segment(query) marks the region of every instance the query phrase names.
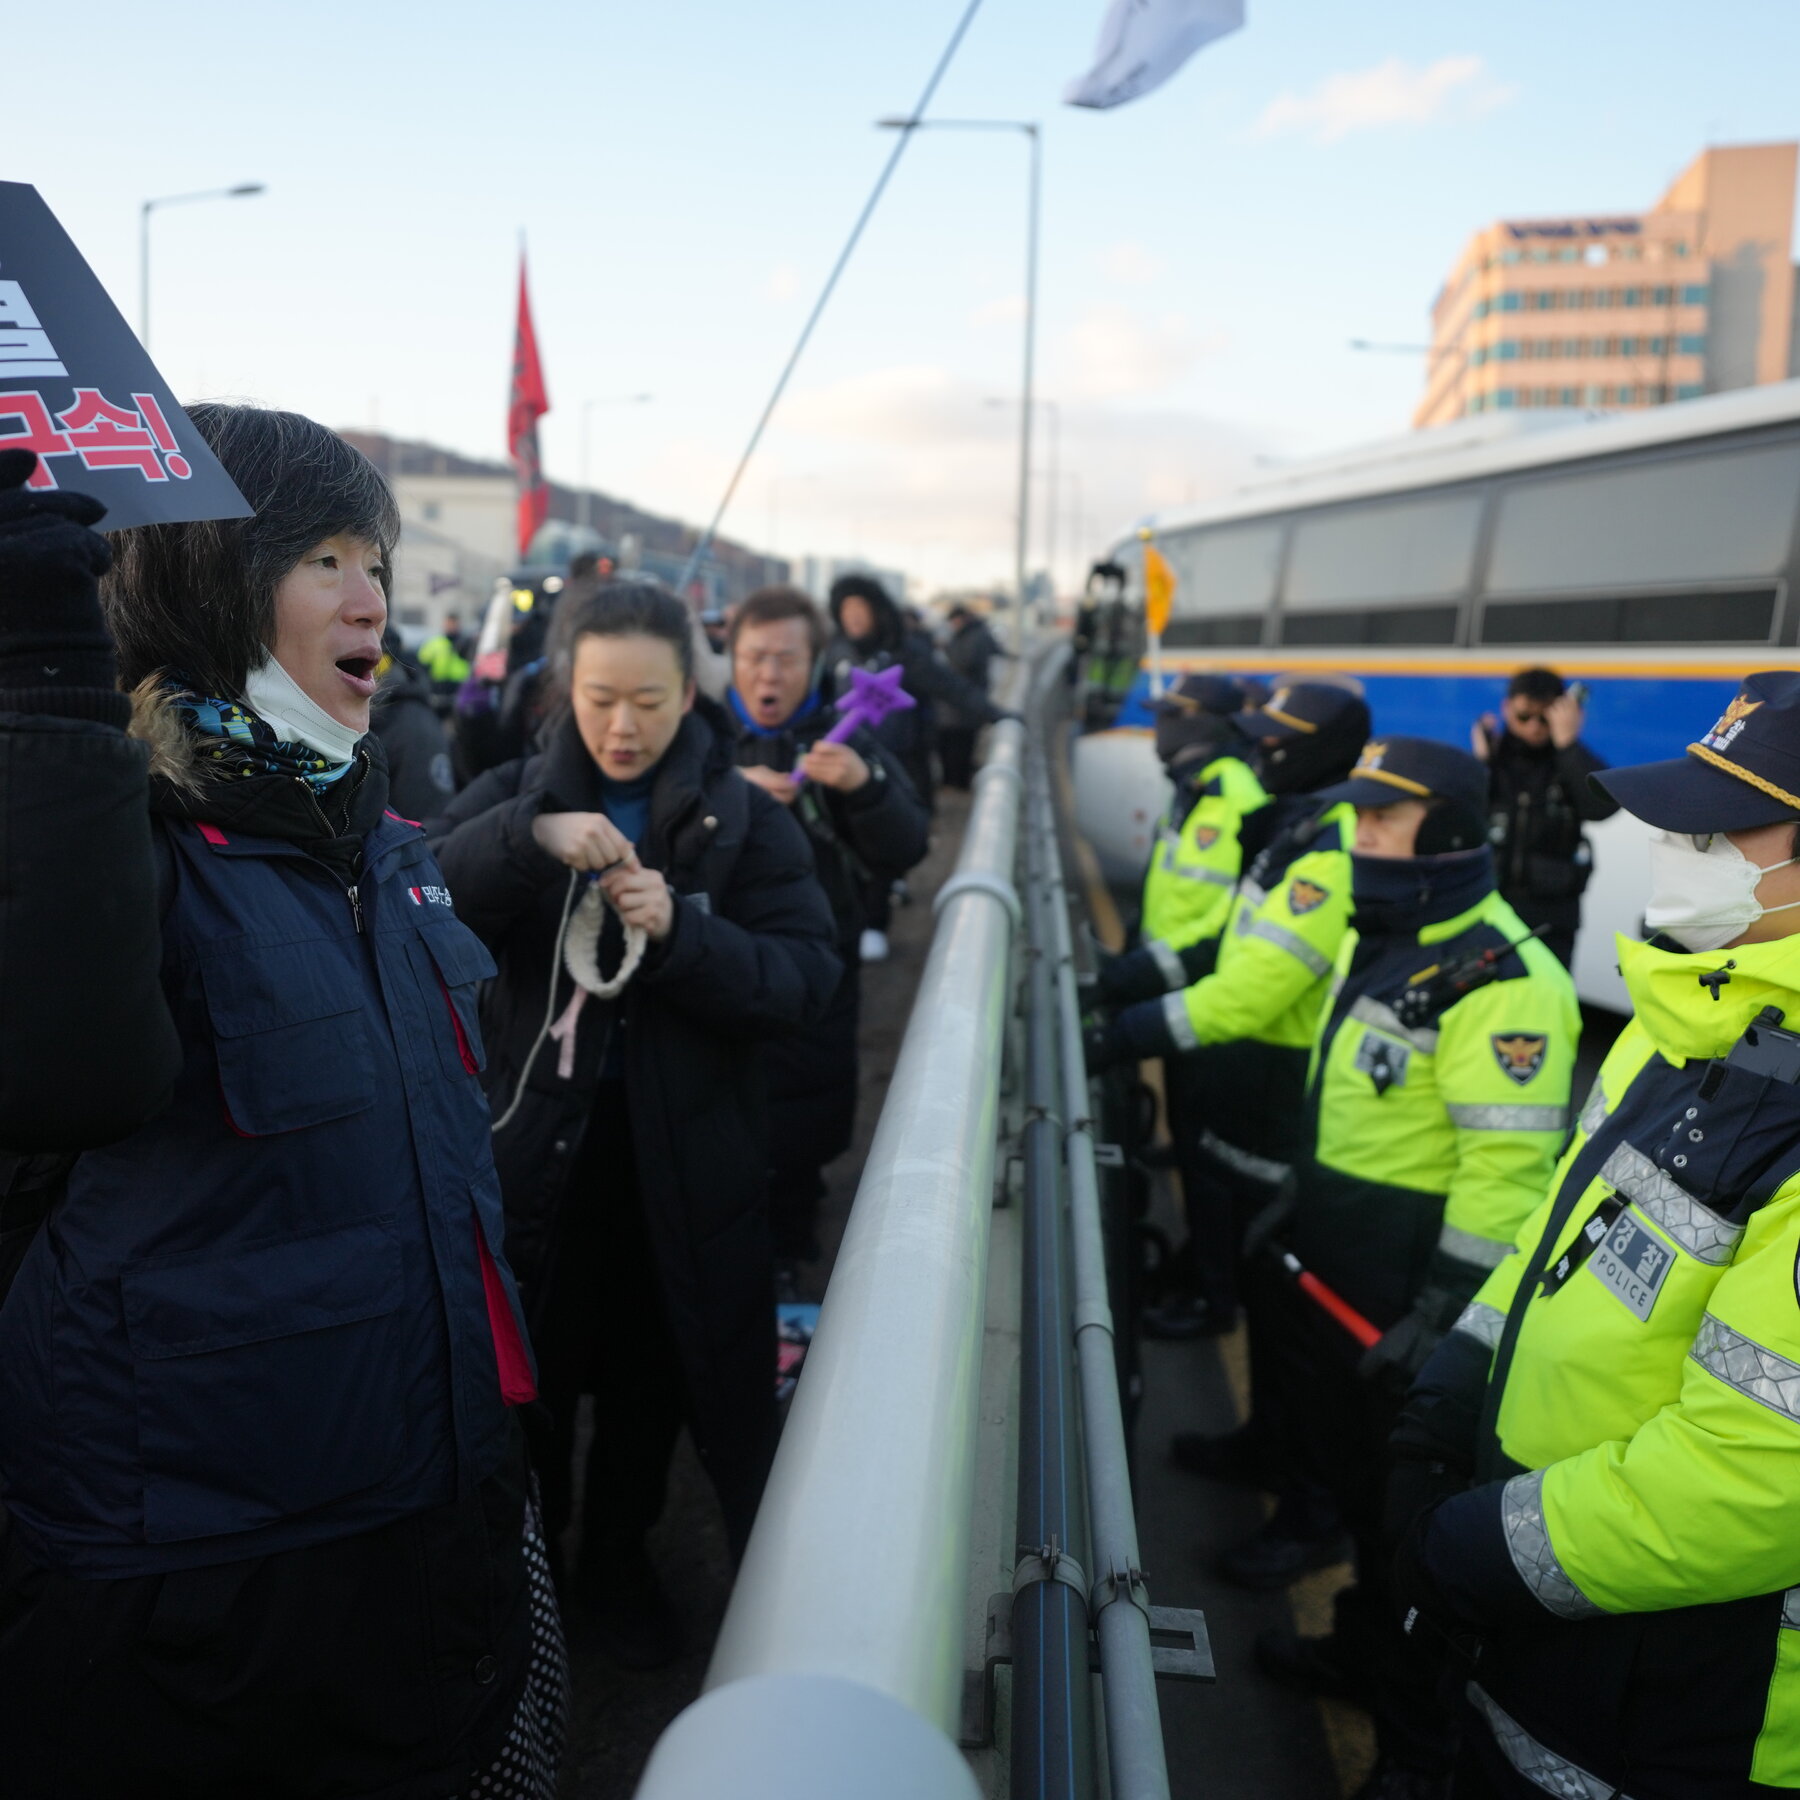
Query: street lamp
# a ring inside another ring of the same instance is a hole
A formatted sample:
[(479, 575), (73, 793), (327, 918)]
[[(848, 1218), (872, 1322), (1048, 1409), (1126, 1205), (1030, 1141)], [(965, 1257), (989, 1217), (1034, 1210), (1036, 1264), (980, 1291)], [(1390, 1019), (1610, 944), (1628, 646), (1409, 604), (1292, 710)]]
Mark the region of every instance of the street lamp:
[[(1034, 407), (1040, 407), (1049, 415), (1050, 435), (1047, 481), (1049, 495), (1045, 524), (1045, 561), (1054, 589), (1056, 553), (1059, 533), (1060, 459), (1060, 402), (1038, 396), (1034, 402)], [(985, 403), (991, 407), (1011, 406), (1018, 403), (1013, 397), (989, 397)]]
[(1029, 525), (1035, 334), (1041, 175), (1041, 131), (1038, 122), (999, 120), (884, 118), (876, 121), (878, 128), (908, 132), (927, 129), (1023, 132), (1030, 147), (1027, 223), (1026, 304), (1020, 429), (1019, 476), (1015, 546), (1015, 600), (1013, 635), (1015, 652), (1024, 648), (1027, 542)]
[(233, 186), (148, 199), (141, 204), (140, 221), (140, 341), (147, 352), (149, 345), (150, 241), (150, 219), (154, 208), (207, 200), (255, 196), (266, 192), (265, 183), (251, 182)]
[(630, 405), (647, 403), (654, 398), (650, 392), (596, 397), (584, 401), (581, 406), (580, 461), (580, 515), (578, 523), (583, 530), (591, 529), (591, 492), (589, 484), (589, 423), (591, 410), (597, 406), (610, 405)]

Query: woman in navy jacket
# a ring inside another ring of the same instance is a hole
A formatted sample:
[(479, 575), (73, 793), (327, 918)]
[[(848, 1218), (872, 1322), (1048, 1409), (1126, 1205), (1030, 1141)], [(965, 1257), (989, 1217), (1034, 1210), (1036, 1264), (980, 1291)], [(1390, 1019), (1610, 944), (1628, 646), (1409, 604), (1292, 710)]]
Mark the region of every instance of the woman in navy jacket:
[[(249, 519), (121, 532), (105, 612), (140, 751), (125, 745), (94, 588), (107, 548), (83, 528), (100, 510), (72, 496), (0, 495), (0, 740), (33, 743), (39, 776), (76, 794), (96, 771), (107, 781), (125, 915), (82, 950), (120, 1000), (86, 1020), (87, 1059), (43, 1072), (42, 1086), (89, 1081), (120, 1033), (160, 1032), (148, 1106), (41, 1135), (29, 1118), (0, 1112), (0, 1138), (32, 1176), (25, 1207), (6, 1202), (18, 1265), (0, 1314), (0, 1690), (6, 1697), (0, 1744), (8, 1796), (274, 1796), (428, 1800), (475, 1792), (549, 1797), (559, 1754), (564, 1676), (514, 1412), (535, 1387), (503, 1241), (474, 996), (494, 964), (455, 912), (421, 830), (388, 808), (385, 764), (368, 729), (398, 514), (383, 480), (358, 452), (310, 420), (257, 408), (197, 407), (191, 416), (255, 511)], [(8, 969), (64, 958), (81, 917), (14, 908), (0, 916)], [(9, 992), (3, 1050), (9, 1059), (30, 1028)]]

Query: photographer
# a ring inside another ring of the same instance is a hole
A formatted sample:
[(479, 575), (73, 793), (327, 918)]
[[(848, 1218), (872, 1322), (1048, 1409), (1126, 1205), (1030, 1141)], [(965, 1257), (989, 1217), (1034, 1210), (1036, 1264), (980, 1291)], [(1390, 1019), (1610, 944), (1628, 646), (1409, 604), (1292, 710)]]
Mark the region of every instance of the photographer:
[(1470, 730), (1473, 753), (1488, 766), (1490, 786), (1490, 843), (1494, 852), (1499, 891), (1530, 928), (1544, 927), (1543, 940), (1565, 967), (1571, 963), (1584, 890), (1592, 872), (1591, 854), (1581, 826), (1610, 817), (1619, 807), (1587, 778), (1608, 766), (1579, 738), (1585, 716), (1585, 687), (1570, 688), (1549, 668), (1530, 666), (1512, 677), (1499, 717), (1486, 713)]

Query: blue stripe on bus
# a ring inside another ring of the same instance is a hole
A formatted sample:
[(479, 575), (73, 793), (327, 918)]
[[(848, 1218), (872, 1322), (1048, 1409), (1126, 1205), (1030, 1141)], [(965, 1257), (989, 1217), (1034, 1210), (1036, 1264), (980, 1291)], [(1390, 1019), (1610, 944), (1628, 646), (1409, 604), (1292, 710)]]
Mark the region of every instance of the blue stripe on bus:
[[(1591, 679), (1583, 740), (1609, 764), (1622, 765), (1678, 757), (1725, 711), (1739, 689), (1736, 676), (1648, 677), (1603, 676)], [(1359, 674), (1377, 733), (1420, 736), (1468, 747), (1472, 723), (1484, 713), (1499, 713), (1508, 675)], [(1145, 728), (1153, 724), (1147, 672), (1140, 672), (1117, 718), (1116, 726)], [(1256, 672), (1272, 683), (1293, 675), (1273, 666)]]

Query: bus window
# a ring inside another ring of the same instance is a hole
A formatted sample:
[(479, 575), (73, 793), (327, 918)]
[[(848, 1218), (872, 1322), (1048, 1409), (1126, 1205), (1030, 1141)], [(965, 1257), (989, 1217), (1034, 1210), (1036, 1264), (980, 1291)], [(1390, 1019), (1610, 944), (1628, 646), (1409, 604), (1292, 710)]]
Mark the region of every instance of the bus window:
[(1283, 613), (1280, 638), (1283, 645), (1326, 646), (1385, 645), (1448, 645), (1456, 643), (1460, 609), (1454, 606), (1423, 607)]
[(1467, 589), (1482, 498), (1476, 493), (1411, 501), (1339, 508), (1298, 520), (1284, 592), (1284, 606), (1298, 610), (1460, 595)]
[(1489, 603), (1482, 612), (1480, 641), (1485, 644), (1581, 643), (1767, 643), (1771, 637), (1777, 594), (1772, 588), (1729, 593), (1687, 593)]
[[(1502, 493), (1486, 587), (1489, 595), (1768, 577), (1786, 565), (1800, 485), (1800, 443), (1758, 449), (1684, 457), (1607, 471), (1543, 476), (1511, 487)], [(1681, 637), (1713, 636), (1696, 630)]]
[[(1170, 533), (1158, 542), (1179, 580), (1173, 609), (1176, 620), (1202, 615), (1261, 615), (1273, 598), (1278, 567), (1283, 522), (1260, 520), (1239, 525)], [(1220, 642), (1259, 642), (1260, 629), (1250, 638), (1194, 640)]]

